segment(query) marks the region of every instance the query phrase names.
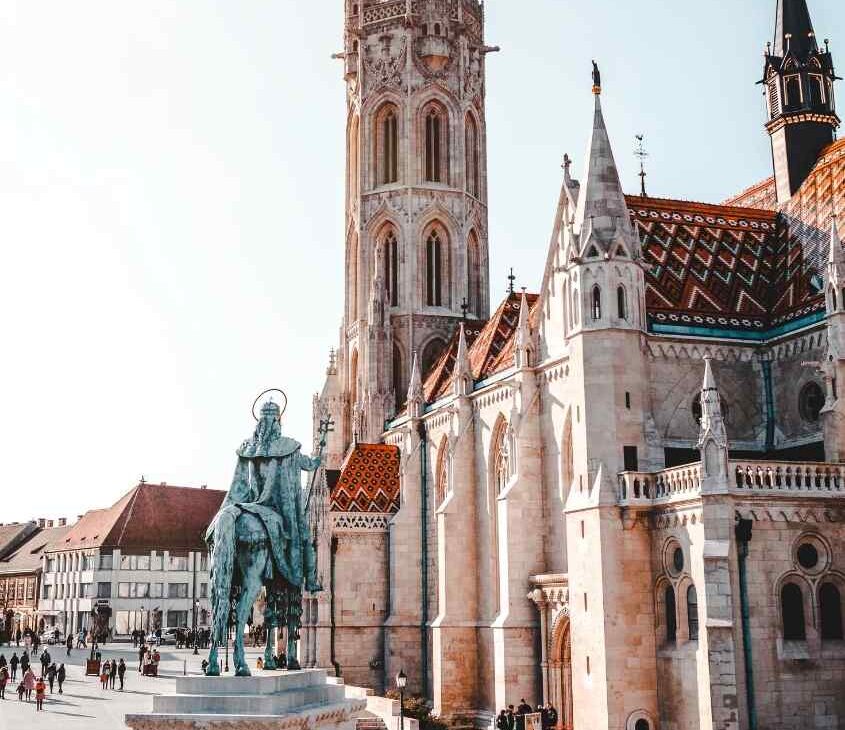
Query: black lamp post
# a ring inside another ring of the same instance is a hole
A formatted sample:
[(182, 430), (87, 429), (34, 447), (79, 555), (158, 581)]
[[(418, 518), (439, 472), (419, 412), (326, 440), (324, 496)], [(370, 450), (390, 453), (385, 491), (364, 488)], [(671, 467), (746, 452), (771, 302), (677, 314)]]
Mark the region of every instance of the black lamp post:
[(400, 730), (404, 730), (404, 693), (407, 682), (407, 676), (401, 668), (396, 677), (396, 684), (400, 694)]
[(193, 637), (194, 649), (193, 654), (198, 655), (198, 639), (197, 635), (198, 631), (198, 614), (200, 603), (198, 599), (195, 599), (194, 603), (193, 620)]

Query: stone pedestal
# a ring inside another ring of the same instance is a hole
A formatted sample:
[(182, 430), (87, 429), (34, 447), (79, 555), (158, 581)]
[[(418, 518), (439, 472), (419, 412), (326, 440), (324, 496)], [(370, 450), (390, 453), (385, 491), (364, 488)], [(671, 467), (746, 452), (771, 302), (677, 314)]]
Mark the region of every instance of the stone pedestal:
[(186, 677), (176, 679), (176, 694), (154, 696), (152, 713), (127, 715), (126, 724), (134, 730), (284, 730), (353, 730), (357, 716), (366, 709), (366, 700), (347, 698), (344, 685), (328, 683), (325, 669), (286, 672), (270, 672), (251, 677)]

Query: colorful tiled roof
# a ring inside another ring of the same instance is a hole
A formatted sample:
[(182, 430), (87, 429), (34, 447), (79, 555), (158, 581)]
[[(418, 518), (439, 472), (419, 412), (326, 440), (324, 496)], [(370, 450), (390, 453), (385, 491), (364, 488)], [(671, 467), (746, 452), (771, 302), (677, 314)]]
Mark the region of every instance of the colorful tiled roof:
[[(464, 325), (471, 373), (475, 382), (486, 379), (513, 366), (515, 334), (518, 323), (522, 293), (510, 293), (487, 322), (469, 321)], [(447, 347), (429, 372), (424, 375), (423, 389), (426, 402), (432, 402), (444, 396), (448, 393), (452, 383), (458, 344), (458, 332), (456, 331)], [(535, 318), (539, 299), (538, 294), (526, 294), (532, 320)]]
[(331, 511), (342, 512), (395, 513), (399, 508), (399, 471), (400, 459), (398, 447), (380, 444), (356, 444), (347, 456), (341, 469), (340, 477), (331, 489)]
[(110, 508), (88, 512), (73, 527), (63, 540), (52, 545), (51, 550), (65, 550), (96, 547), (116, 547), (122, 550), (205, 550), (204, 533), (225, 498), (224, 491), (142, 483), (132, 489)]

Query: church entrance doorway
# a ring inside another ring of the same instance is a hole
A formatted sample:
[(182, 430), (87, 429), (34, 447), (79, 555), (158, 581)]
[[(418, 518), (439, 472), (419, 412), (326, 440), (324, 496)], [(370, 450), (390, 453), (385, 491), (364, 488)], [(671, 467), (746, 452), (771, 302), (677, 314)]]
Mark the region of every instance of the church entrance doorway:
[(571, 641), (570, 622), (567, 616), (562, 616), (555, 622), (552, 637), (550, 661), (549, 691), (551, 704), (558, 710), (558, 730), (573, 730), (572, 672), (571, 659)]

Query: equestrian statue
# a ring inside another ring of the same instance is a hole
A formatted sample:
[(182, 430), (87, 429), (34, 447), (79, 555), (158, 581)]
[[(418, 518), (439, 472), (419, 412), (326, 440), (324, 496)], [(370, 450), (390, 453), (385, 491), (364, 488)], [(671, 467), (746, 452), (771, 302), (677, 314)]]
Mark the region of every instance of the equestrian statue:
[[(302, 455), (300, 443), (281, 434), (281, 408), (271, 399), (262, 405), (254, 434), (237, 449), (238, 461), (228, 494), (208, 529), (205, 538), (211, 554), (211, 605), (212, 613), (211, 646), (206, 675), (220, 675), (218, 649), (227, 644), (230, 625), (235, 628), (233, 660), (236, 676), (251, 676), (244, 654), (244, 628), (262, 588), (266, 590), (264, 617), (267, 635), (263, 667), (276, 670), (274, 628), (285, 625), (287, 629), (287, 660), (289, 669), (299, 669), (297, 646), (301, 624), (303, 591), (318, 592), (322, 590), (318, 580), (315, 540), (307, 516), (307, 505), (329, 429), (329, 419), (321, 421), (319, 452), (314, 458)], [(301, 479), (301, 471), (313, 472), (309, 494), (304, 494)]]

